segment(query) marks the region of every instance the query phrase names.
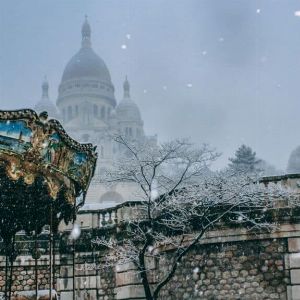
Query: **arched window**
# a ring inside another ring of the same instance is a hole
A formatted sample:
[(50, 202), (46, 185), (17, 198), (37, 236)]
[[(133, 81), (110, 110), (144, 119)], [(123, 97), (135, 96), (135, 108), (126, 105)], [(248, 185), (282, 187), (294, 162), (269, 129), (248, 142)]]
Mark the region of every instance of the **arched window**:
[(98, 107), (95, 103), (93, 106), (93, 113), (95, 117), (98, 117)]
[(66, 121), (66, 111), (64, 107), (62, 111), (63, 115), (63, 121)]
[(72, 113), (73, 115), (72, 108), (70, 105), (68, 108), (68, 120), (71, 120), (72, 118)]
[(105, 109), (104, 105), (101, 109), (101, 118), (104, 119), (105, 119)]

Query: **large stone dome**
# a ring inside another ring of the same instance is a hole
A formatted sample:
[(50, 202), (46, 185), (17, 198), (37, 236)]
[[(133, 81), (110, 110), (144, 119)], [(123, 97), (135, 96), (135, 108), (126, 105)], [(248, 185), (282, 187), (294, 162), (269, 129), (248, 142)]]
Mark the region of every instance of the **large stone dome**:
[(99, 101), (115, 108), (116, 102), (114, 95), (114, 87), (111, 81), (110, 73), (105, 63), (93, 50), (91, 46), (91, 29), (87, 19), (86, 19), (82, 27), (81, 34), (82, 32), (82, 41), (80, 50), (72, 57), (65, 67), (60, 85), (58, 91), (59, 92), (57, 102), (58, 107), (62, 109), (61, 105), (63, 102), (68, 106), (76, 99), (81, 99), (85, 101), (89, 99), (93, 101)]
[(72, 79), (88, 78), (92, 78), (101, 81), (111, 82), (111, 79), (109, 71), (106, 65), (102, 59), (94, 52), (92, 48), (88, 47), (82, 47), (71, 59), (66, 66), (62, 78), (62, 82)]

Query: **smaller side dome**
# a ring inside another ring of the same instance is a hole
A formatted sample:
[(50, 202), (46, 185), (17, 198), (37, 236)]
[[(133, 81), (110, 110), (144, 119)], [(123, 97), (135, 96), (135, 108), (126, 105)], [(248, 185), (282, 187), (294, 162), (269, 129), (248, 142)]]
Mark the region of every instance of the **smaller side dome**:
[(42, 84), (42, 96), (40, 101), (35, 105), (34, 109), (39, 113), (46, 111), (48, 114), (50, 118), (57, 118), (58, 116), (58, 114), (57, 109), (55, 105), (49, 98), (49, 84), (46, 77), (45, 78)]
[(131, 100), (130, 93), (130, 85), (128, 81), (127, 76), (123, 85), (124, 91), (124, 96), (120, 103), (118, 105), (116, 109), (116, 111), (117, 117), (119, 121), (134, 121), (142, 124), (142, 120), (139, 108), (135, 102)]

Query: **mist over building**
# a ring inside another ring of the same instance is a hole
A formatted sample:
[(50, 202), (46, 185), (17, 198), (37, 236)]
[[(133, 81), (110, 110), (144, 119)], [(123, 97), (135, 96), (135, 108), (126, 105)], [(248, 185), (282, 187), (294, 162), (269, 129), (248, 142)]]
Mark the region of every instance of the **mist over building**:
[(91, 27), (86, 17), (81, 30), (82, 40), (80, 49), (69, 61), (64, 70), (58, 90), (58, 97), (55, 105), (49, 98), (49, 84), (46, 79), (42, 84), (42, 97), (35, 107), (38, 112), (47, 111), (50, 117), (59, 119), (68, 133), (75, 139), (81, 142), (97, 145), (98, 155), (98, 162), (95, 176), (88, 193), (85, 208), (96, 208), (115, 205), (122, 202), (136, 199), (135, 186), (129, 183), (116, 184), (109, 187), (99, 183), (99, 177), (109, 168), (122, 152), (120, 145), (114, 140), (114, 136), (120, 135), (140, 141), (147, 139), (156, 144), (156, 136), (145, 136), (144, 125), (139, 107), (130, 96), (130, 84), (128, 78), (124, 75), (123, 98), (118, 102), (115, 97), (115, 87), (111, 79), (110, 71), (103, 59), (92, 50)]

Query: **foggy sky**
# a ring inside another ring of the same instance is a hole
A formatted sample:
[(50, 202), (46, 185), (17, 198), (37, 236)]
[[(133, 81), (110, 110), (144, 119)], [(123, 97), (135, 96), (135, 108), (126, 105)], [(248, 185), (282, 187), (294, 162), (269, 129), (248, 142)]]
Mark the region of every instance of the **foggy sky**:
[(295, 17), (294, 12), (300, 10), (300, 1), (188, 0), (183, 1), (175, 0), (101, 0), (78, 1), (66, 0), (18, 0), (0, 0), (0, 109), (32, 107), (41, 97), (41, 82), (46, 74), (50, 85), (50, 99), (55, 102), (57, 97), (57, 89), (66, 63), (80, 48), (82, 24), (86, 13), (92, 29), (92, 47), (104, 60), (109, 68), (116, 91), (116, 98), (120, 102), (125, 74), (130, 79), (132, 99), (139, 105), (144, 122), (146, 134), (158, 134), (160, 141), (178, 137), (189, 137), (197, 143), (207, 142), (223, 153), (216, 167), (224, 167), (239, 145), (244, 143), (252, 147), (259, 156), (281, 169), (285, 170), (290, 152), (299, 144), (300, 110), (300, 17)]

